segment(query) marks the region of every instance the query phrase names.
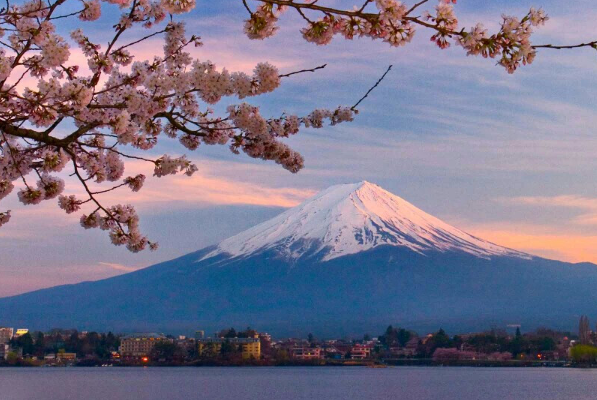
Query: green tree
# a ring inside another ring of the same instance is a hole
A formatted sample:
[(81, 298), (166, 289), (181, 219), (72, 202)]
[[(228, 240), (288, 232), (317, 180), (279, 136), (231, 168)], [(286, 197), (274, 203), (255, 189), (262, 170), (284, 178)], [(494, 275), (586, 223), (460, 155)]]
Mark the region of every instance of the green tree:
[(588, 345), (584, 345), (580, 344), (573, 347), (570, 352), (572, 358), (575, 363), (584, 364), (594, 364), (597, 360), (597, 347), (592, 346)]
[(154, 345), (150, 356), (153, 360), (160, 361), (164, 361), (171, 362), (175, 360), (179, 360), (183, 358), (183, 354), (182, 349), (175, 344), (169, 341), (160, 341)]
[(237, 346), (229, 341), (230, 340), (225, 340), (222, 344), (220, 351), (221, 354), (224, 355), (232, 354), (238, 352), (238, 346)]
[(14, 352), (9, 352), (6, 356), (6, 360), (9, 365), (15, 365), (18, 361), (18, 355)]
[(222, 337), (225, 338), (234, 338), (238, 337), (238, 336), (234, 328), (230, 328), (229, 330), (225, 331)]
[(22, 348), (23, 352), (23, 355), (33, 355), (35, 351), (35, 347), (33, 339), (29, 332), (25, 334), (11, 340), (11, 345)]
[(37, 336), (34, 345), (34, 347), (33, 354), (38, 357), (43, 357), (45, 353), (45, 337), (43, 333), (38, 331)]
[(520, 331), (520, 328), (517, 328), (515, 336), (513, 340), (509, 343), (508, 347), (508, 351), (515, 357), (523, 352), (527, 352), (528, 346), (527, 340), (523, 337)]
[(413, 333), (405, 329), (401, 328), (397, 331), (396, 338), (401, 347), (403, 347), (414, 337)]

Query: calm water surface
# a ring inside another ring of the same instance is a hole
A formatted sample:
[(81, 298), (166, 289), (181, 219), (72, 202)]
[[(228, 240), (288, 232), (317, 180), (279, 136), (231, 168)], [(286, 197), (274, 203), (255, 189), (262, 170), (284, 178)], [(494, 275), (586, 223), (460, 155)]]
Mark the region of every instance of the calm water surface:
[(597, 398), (597, 370), (520, 368), (495, 368), (401, 367), (381, 369), (359, 368), (299, 368), (285, 368), (30, 368), (26, 369), (0, 368), (0, 400), (138, 400), (179, 400), (186, 399), (241, 400), (364, 399), (378, 399), (423, 400), (430, 399), (463, 400), (474, 399), (493, 400), (516, 399), (535, 399), (550, 400), (569, 399), (580, 400)]

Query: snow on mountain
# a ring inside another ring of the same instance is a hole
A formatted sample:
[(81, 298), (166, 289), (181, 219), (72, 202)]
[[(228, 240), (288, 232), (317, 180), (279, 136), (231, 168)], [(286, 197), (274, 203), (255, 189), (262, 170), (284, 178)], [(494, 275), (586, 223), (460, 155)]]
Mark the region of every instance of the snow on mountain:
[(423, 254), (427, 251), (462, 251), (479, 257), (504, 256), (531, 258), (529, 255), (499, 246), (466, 233), (428, 214), (401, 198), (372, 183), (365, 181), (359, 183), (335, 185), (323, 191), (299, 205), (269, 220), (221, 242), (216, 249), (201, 259), (205, 259), (220, 254), (227, 254), (233, 257), (239, 257), (274, 248), (288, 258), (298, 258), (307, 253), (316, 254), (324, 261), (343, 256), (357, 253), (383, 245), (402, 246)]

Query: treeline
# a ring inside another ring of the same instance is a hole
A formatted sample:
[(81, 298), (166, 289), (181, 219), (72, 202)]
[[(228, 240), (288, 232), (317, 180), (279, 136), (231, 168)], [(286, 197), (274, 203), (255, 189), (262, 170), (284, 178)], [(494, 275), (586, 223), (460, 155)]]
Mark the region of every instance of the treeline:
[(120, 344), (120, 339), (111, 332), (105, 333), (90, 332), (80, 335), (78, 331), (74, 330), (70, 331), (54, 330), (45, 334), (41, 332), (27, 333), (19, 337), (11, 339), (9, 343), (12, 348), (21, 348), (24, 356), (31, 356), (41, 358), (48, 354), (55, 354), (61, 352), (76, 353), (79, 358), (89, 357), (94, 357), (102, 360), (109, 359), (112, 351), (117, 351)]
[(384, 334), (379, 337), (381, 348), (375, 349), (388, 355), (391, 348), (404, 348), (409, 342), (414, 351), (413, 356), (417, 358), (432, 358), (437, 349), (455, 349), (483, 354), (510, 353), (515, 358), (535, 355), (556, 350), (563, 342), (577, 337), (570, 332), (560, 332), (545, 328), (541, 328), (533, 332), (522, 334), (518, 327), (514, 335), (510, 335), (501, 330), (492, 330), (487, 332), (464, 335), (458, 335), (450, 336), (442, 329), (429, 336), (419, 337), (414, 332), (401, 328), (394, 328), (390, 325)]

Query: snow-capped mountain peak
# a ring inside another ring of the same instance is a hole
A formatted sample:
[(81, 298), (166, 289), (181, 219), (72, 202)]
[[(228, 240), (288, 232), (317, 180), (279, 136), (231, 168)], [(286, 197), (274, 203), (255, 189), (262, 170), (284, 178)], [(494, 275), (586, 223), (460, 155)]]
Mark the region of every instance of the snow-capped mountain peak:
[(337, 185), (330, 187), (302, 203), (269, 220), (221, 242), (215, 250), (206, 255), (203, 259), (224, 253), (236, 258), (274, 248), (286, 257), (298, 258), (307, 253), (316, 254), (324, 261), (374, 248), (383, 245), (406, 247), (421, 254), (431, 250), (440, 251), (462, 251), (480, 257), (507, 256), (531, 258), (525, 254), (499, 246), (468, 234), (428, 214), (401, 198), (372, 183), (365, 181), (357, 183)]

